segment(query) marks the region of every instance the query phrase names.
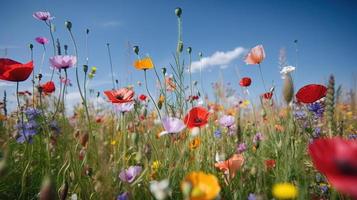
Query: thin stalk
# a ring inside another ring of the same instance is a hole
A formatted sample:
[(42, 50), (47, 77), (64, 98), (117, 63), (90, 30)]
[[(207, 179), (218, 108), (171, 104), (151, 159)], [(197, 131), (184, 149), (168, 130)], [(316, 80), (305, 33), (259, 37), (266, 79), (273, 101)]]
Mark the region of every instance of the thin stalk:
[[(17, 103), (18, 111), (17, 115), (18, 115), (18, 120), (20, 121), (21, 125), (22, 133), (24, 137), (26, 142), (28, 141), (26, 136), (24, 132), (23, 121), (24, 118), (23, 113), (21, 110), (20, 102), (19, 97), (19, 82), (16, 82), (16, 93)], [(20, 119), (19, 115), (18, 113), (20, 112), (21, 114), (21, 122)]]
[(147, 78), (146, 69), (144, 69), (144, 74), (145, 84), (146, 90), (149, 96), (153, 102), (154, 105), (158, 113), (158, 115), (161, 121), (161, 116), (159, 108), (158, 108), (154, 99), (149, 91), (147, 82)]
[[(191, 70), (192, 58), (191, 53), (189, 53), (189, 71), (190, 85), (191, 98), (193, 98), (193, 94), (192, 79), (192, 74)], [(190, 99), (191, 103), (192, 108), (193, 106), (193, 101), (194, 100)]]
[(110, 48), (110, 44), (108, 43), (107, 42), (107, 47), (109, 59), (111, 70), (112, 82), (113, 86), (113, 90), (115, 90), (115, 84), (114, 77), (113, 68), (111, 54)]
[(263, 76), (260, 63), (259, 64), (259, 68), (260, 74), (262, 81), (265, 92), (267, 91), (266, 88), (265, 82)]
[[(49, 28), (51, 39), (54, 51), (54, 57), (56, 54), (56, 49), (54, 37), (52, 31), (52, 26), (50, 21), (48, 24), (46, 20), (45, 22), (46, 24)], [(53, 79), (53, 77), (55, 69), (54, 67), (52, 70), (50, 81), (54, 80)]]
[[(35, 107), (35, 69), (33, 69), (32, 76), (32, 89), (33, 93), (31, 94), (33, 94), (32, 99), (32, 105), (34, 109)], [(30, 53), (31, 61), (33, 61), (33, 48), (31, 48), (32, 47), (34, 46), (32, 46), (30, 47)]]

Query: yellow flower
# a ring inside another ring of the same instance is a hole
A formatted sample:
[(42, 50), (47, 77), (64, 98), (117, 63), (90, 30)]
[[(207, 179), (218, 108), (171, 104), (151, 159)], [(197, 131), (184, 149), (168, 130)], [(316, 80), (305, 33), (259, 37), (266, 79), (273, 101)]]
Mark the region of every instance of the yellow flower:
[(211, 174), (207, 174), (203, 172), (191, 172), (185, 177), (181, 184), (181, 189), (186, 197), (187, 197), (191, 200), (211, 200), (216, 198), (220, 191), (220, 188), (219, 183), (217, 177)]
[(152, 163), (151, 168), (153, 171), (157, 171), (159, 168), (161, 164), (160, 161), (156, 160)]
[(91, 73), (95, 74), (97, 70), (97, 69), (94, 65), (91, 69)]
[(293, 184), (289, 183), (278, 183), (273, 186), (272, 193), (275, 198), (280, 199), (293, 199), (297, 197), (298, 193), (298, 189)]
[(189, 144), (189, 148), (192, 150), (195, 149), (199, 147), (201, 142), (199, 138), (198, 137), (194, 138)]
[(116, 140), (112, 140), (111, 143), (111, 145), (116, 145), (117, 141)]
[(134, 67), (139, 70), (143, 70), (150, 69), (154, 67), (152, 60), (150, 57), (144, 57), (146, 58), (136, 60), (134, 63)]
[(250, 102), (249, 100), (243, 100), (241, 104), (240, 103), (240, 108), (247, 108), (249, 106)]

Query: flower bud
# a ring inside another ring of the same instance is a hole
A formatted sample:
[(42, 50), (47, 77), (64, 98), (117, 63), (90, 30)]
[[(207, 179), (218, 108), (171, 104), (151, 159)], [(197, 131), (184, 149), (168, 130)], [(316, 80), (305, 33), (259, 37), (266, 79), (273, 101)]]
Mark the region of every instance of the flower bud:
[(165, 76), (166, 74), (167, 69), (164, 67), (162, 68), (162, 72)]
[(175, 10), (175, 12), (176, 16), (180, 18), (182, 13), (182, 9), (179, 7), (178, 6)]
[(54, 185), (52, 180), (48, 177), (45, 177), (45, 179), (43, 181), (39, 196), (39, 199), (42, 200), (47, 200), (56, 199), (56, 194), (55, 185)]
[(198, 54), (200, 58), (204, 55), (203, 54), (202, 52), (198, 52), (200, 53)]
[(187, 51), (190, 55), (192, 51), (192, 49), (193, 48), (189, 47), (188, 46)]
[(68, 194), (68, 190), (69, 188), (67, 180), (66, 182), (65, 180), (61, 187), (59, 192), (60, 200), (65, 200)]
[(89, 34), (89, 31), (91, 30), (87, 29), (86, 30), (86, 34)]
[(177, 52), (180, 52), (180, 54), (183, 50), (183, 42), (181, 41), (179, 41), (177, 45)]
[(73, 24), (69, 21), (65, 21), (65, 25), (68, 30), (71, 31), (72, 25)]
[(33, 48), (33, 45), (34, 44), (30, 43), (29, 46), (29, 47), (32, 51)]
[(134, 46), (133, 49), (134, 52), (137, 56), (139, 53), (139, 46)]
[(83, 69), (84, 73), (87, 73), (88, 71), (88, 66), (87, 65), (83, 65)]

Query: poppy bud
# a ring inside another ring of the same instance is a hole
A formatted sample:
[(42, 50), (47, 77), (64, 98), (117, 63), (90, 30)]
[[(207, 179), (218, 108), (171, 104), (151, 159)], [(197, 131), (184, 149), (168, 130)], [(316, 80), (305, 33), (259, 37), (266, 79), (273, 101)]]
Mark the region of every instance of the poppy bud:
[(139, 46), (134, 46), (133, 49), (134, 52), (137, 56), (139, 53)]
[(167, 70), (164, 66), (162, 69), (162, 73), (165, 75)]
[(40, 72), (38, 75), (38, 79), (41, 80), (43, 76)]
[(179, 7), (178, 6), (175, 10), (175, 12), (176, 16), (180, 18), (182, 13), (182, 9)]
[(198, 54), (200, 58), (204, 55), (203, 54), (202, 52), (198, 52), (200, 53)]
[(32, 51), (33, 47), (33, 44), (30, 43), (29, 46), (29, 47)]
[(65, 21), (65, 25), (68, 30), (71, 31), (72, 25), (73, 24), (69, 21)]
[(192, 51), (192, 49), (193, 48), (189, 47), (188, 46), (187, 51), (190, 55)]
[(60, 200), (65, 200), (68, 194), (68, 192), (69, 186), (67, 181), (65, 180), (60, 189), (59, 196), (60, 196)]
[(68, 45), (64, 45), (64, 50), (67, 51), (68, 49)]
[(80, 142), (83, 147), (85, 147), (87, 143), (89, 138), (89, 134), (87, 133), (83, 133), (85, 134), (82, 134), (80, 138)]
[(181, 41), (179, 41), (177, 45), (177, 52), (180, 52), (180, 54), (183, 50), (183, 42)]
[(290, 73), (288, 73), (283, 76), (285, 76), (283, 88), (283, 95), (284, 99), (288, 106), (291, 101), (293, 97), (294, 93), (293, 81), (291, 76)]
[(56, 199), (56, 194), (55, 185), (54, 185), (52, 180), (48, 177), (45, 177), (43, 181), (39, 196), (39, 199), (42, 200), (47, 200)]
[(88, 71), (88, 66), (87, 65), (83, 65), (83, 69), (84, 73), (87, 73)]
[(89, 29), (86, 29), (86, 34), (89, 34)]

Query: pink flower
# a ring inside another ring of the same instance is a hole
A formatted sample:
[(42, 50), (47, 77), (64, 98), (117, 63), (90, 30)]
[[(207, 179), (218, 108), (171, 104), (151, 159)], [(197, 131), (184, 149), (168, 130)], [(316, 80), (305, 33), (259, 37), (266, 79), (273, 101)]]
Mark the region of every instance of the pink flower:
[(260, 64), (265, 58), (265, 53), (264, 49), (262, 45), (258, 45), (253, 48), (252, 48), (248, 54), (245, 59), (246, 64), (252, 64), (252, 65), (256, 64)]
[(38, 43), (43, 45), (48, 43), (48, 39), (44, 37), (36, 37), (35, 39)]
[(33, 17), (39, 20), (45, 21), (53, 19), (54, 18), (50, 16), (52, 15), (48, 12), (38, 11), (39, 12), (35, 12), (33, 15)]
[(68, 55), (57, 55), (50, 58), (50, 64), (54, 67), (58, 69), (66, 69), (72, 67), (76, 64), (77, 60), (78, 59), (74, 56)]
[(61, 77), (60, 81), (67, 86), (71, 86), (72, 84), (71, 85), (71, 80), (67, 78), (68, 79)]

